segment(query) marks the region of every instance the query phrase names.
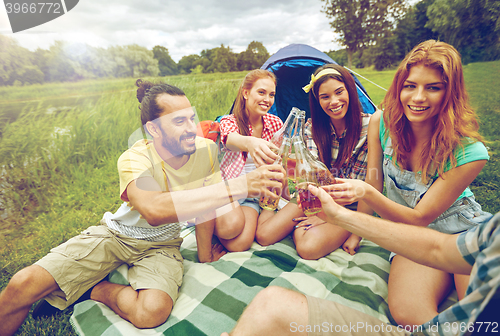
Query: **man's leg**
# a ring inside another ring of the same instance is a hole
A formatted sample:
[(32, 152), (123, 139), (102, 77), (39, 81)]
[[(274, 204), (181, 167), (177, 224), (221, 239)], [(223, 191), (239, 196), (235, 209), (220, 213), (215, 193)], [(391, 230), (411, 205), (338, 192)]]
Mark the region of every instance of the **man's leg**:
[(15, 274), (9, 282), (7, 286), (0, 294), (0, 336), (12, 335), (18, 329), (25, 319), (33, 303), (39, 300), (54, 291), (60, 289), (51, 274), (42, 267), (37, 265), (31, 265)]
[[(231, 333), (232, 336), (249, 335), (303, 335), (307, 335), (306, 331), (301, 332), (299, 326), (306, 326), (308, 323), (308, 310), (307, 299), (303, 294), (287, 289), (279, 287), (269, 287), (259, 292), (242, 314), (236, 326)], [(229, 335), (225, 332), (223, 335)]]
[(122, 240), (126, 243), (135, 242), (137, 251), (131, 254), (130, 261), (132, 265), (128, 271), (129, 286), (125, 286), (103, 281), (93, 288), (90, 298), (105, 304), (121, 317), (129, 321), (138, 328), (154, 328), (165, 322), (171, 313), (173, 305), (177, 298), (179, 289), (182, 283), (183, 272), (182, 255), (178, 249), (183, 239), (179, 238), (166, 242), (154, 242), (140, 241), (130, 238)]
[[(231, 333), (232, 336), (249, 335), (305, 335), (314, 336), (318, 335), (373, 336), (410, 336), (409, 332), (383, 322), (372, 316), (349, 307), (330, 301), (305, 296), (299, 293), (279, 287), (268, 287), (260, 292), (254, 299), (243, 313), (236, 326)], [(226, 332), (220, 336), (229, 336)]]
[(138, 328), (153, 328), (162, 324), (166, 321), (172, 310), (173, 306), (173, 302), (169, 295), (163, 291), (155, 289), (145, 289), (136, 291), (130, 286), (118, 285), (107, 281), (103, 281), (94, 287), (91, 293), (91, 299), (101, 302), (108, 306), (117, 314), (121, 317), (129, 321)]

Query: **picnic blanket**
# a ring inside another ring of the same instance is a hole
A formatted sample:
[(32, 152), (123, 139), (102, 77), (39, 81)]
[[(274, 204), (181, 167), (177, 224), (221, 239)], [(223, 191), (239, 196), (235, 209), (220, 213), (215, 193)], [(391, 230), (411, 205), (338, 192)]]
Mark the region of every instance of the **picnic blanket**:
[[(163, 325), (153, 329), (137, 329), (130, 323), (122, 319), (103, 304), (90, 300), (77, 304), (70, 319), (71, 323), (80, 336), (115, 335), (131, 336), (136, 335), (218, 335), (232, 329), (245, 308), (260, 290), (271, 285), (280, 286), (295, 290), (305, 294), (335, 301), (371, 315), (385, 322), (394, 323), (387, 305), (387, 283), (390, 266), (388, 259), (389, 255), (388, 251), (367, 240), (362, 240), (359, 250), (353, 257), (340, 249), (318, 260), (304, 260), (298, 256), (293, 241), (290, 236), (273, 245), (265, 247), (254, 243), (249, 251), (232, 253), (228, 253), (216, 262), (205, 264), (197, 263), (195, 234), (188, 234), (181, 247), (185, 269), (183, 283), (180, 289), (180, 294), (169, 318)], [(123, 265), (111, 274), (110, 281), (127, 285), (127, 266)], [(189, 232), (192, 228), (183, 230), (183, 236)]]

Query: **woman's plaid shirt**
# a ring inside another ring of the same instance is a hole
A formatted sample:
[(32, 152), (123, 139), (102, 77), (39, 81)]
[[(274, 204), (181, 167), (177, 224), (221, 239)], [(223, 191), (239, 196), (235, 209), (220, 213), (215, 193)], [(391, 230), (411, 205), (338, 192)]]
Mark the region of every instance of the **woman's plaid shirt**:
[[(367, 114), (362, 114), (362, 128), (359, 140), (351, 156), (343, 163), (338, 171), (333, 171), (336, 169), (330, 168), (332, 175), (339, 178), (344, 178), (364, 180), (366, 175), (367, 165), (367, 154), (368, 150), (367, 139), (367, 134), (368, 126), (371, 115)], [(317, 158), (319, 157), (318, 149), (313, 139), (312, 128), (312, 123), (311, 119), (308, 119), (304, 128), (304, 140), (309, 151)], [(336, 160), (339, 150), (339, 141), (345, 137), (347, 129), (338, 137), (335, 132), (335, 131), (332, 125), (332, 130), (333, 140), (331, 145), (332, 155), (332, 162)]]
[[(223, 117), (220, 122), (220, 127), (221, 141), (224, 145), (223, 149), (224, 155), (223, 159), (221, 161), (221, 166), (222, 178), (225, 180), (232, 179), (238, 177), (243, 169), (246, 161), (246, 156), (244, 156), (242, 151), (231, 151), (225, 147), (227, 136), (231, 133), (235, 132), (239, 133), (239, 129), (234, 115), (232, 114)], [(282, 127), (283, 123), (279, 117), (269, 114), (263, 115), (263, 129), (261, 138), (265, 140), (270, 141), (275, 132), (279, 130)], [(250, 135), (253, 134), (253, 130), (250, 124), (249, 129)]]

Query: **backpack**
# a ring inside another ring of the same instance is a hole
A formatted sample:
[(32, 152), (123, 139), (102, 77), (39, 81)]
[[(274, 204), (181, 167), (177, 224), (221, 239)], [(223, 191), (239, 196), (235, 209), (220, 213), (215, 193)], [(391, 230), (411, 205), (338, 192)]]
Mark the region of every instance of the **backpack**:
[(197, 126), (198, 130), (198, 135), (202, 136), (215, 142), (217, 146), (218, 150), (218, 159), (220, 163), (224, 155), (222, 151), (223, 144), (221, 143), (220, 130), (220, 121), (223, 116), (217, 116), (214, 121), (208, 120), (200, 121)]
[(197, 126), (199, 130), (199, 134), (200, 132), (202, 134), (204, 138), (207, 138), (217, 143), (220, 141), (220, 134), (219, 123), (218, 121), (204, 120), (205, 121), (200, 121)]

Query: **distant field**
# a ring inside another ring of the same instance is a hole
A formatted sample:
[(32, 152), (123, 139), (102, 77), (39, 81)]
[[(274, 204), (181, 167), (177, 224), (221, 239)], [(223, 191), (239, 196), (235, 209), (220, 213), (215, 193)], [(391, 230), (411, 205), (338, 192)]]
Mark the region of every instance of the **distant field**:
[[(119, 204), (116, 159), (126, 149), (129, 135), (139, 127), (139, 104), (135, 96), (135, 79), (114, 79), (20, 87), (0, 87), (0, 284), (2, 289), (14, 273), (46, 254), (50, 248), (65, 241), (87, 226), (97, 223), (105, 211), (115, 211)], [(466, 82), (472, 102), (481, 120), (481, 132), (488, 141), (491, 159), (473, 184), (472, 189), (484, 209), (494, 213), (500, 211), (500, 136), (497, 129), (500, 121), (500, 93), (497, 87), (500, 82), (500, 61), (470, 64), (465, 67)], [(168, 77), (164, 80), (185, 90), (201, 119), (211, 119), (229, 111), (244, 72)], [(36, 322), (29, 318), (17, 335), (75, 335), (68, 322), (69, 312), (53, 320)], [(353, 69), (358, 73), (383, 87), (388, 88), (394, 74), (394, 70), (378, 72), (368, 69)], [(39, 102), (13, 116), (11, 124), (1, 123), (8, 118), (3, 112), (9, 104), (34, 100)], [(373, 101), (378, 105), (386, 92), (360, 78)], [(89, 100), (77, 100), (62, 106), (56, 104), (58, 97), (88, 96), (97, 97)]]

